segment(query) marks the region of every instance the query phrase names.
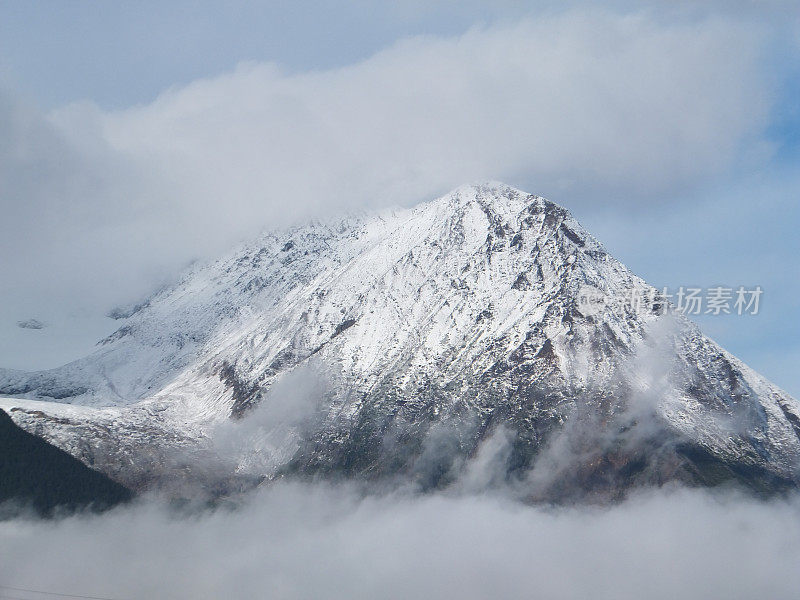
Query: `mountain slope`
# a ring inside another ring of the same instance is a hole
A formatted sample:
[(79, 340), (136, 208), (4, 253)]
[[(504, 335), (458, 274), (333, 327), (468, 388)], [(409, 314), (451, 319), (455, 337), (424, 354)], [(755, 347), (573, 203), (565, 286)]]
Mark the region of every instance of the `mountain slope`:
[[(139, 488), (188, 461), (187, 454), (219, 451), (208, 440), (232, 418), (241, 420), (246, 439), (233, 456), (240, 473), (271, 477), (289, 473), (316, 476), (400, 477), (425, 487), (448, 484), (499, 435), (504, 443), (496, 458), (505, 477), (523, 478), (533, 497), (564, 497), (589, 491), (613, 495), (633, 485), (677, 480), (705, 484), (734, 479), (761, 490), (780, 489), (798, 482), (800, 423), (798, 403), (706, 338), (688, 320), (663, 310), (665, 301), (612, 257), (563, 208), (543, 199), (499, 184), (464, 187), (419, 207), (321, 223), (266, 235), (214, 263), (194, 266), (178, 284), (157, 294), (85, 359), (42, 373), (0, 372), (0, 394), (15, 397), (0, 404), (18, 407), (14, 419), (82, 459)], [(586, 288), (610, 300), (598, 311), (588, 310), (577, 301)], [(621, 301), (635, 291), (649, 299), (640, 307)]]
[[(0, 410), (0, 504), (13, 501), (18, 508), (31, 508), (39, 514), (48, 516), (60, 511), (71, 511), (82, 508), (105, 509), (131, 499), (132, 495), (130, 491), (97, 471), (93, 471), (65, 452), (20, 429), (5, 412)], [(8, 510), (10, 505), (6, 504), (3, 510)]]

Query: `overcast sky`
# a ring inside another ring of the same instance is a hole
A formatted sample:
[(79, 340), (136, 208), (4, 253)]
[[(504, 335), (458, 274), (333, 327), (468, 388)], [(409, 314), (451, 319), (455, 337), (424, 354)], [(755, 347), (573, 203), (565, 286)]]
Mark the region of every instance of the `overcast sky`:
[[(469, 181), (500, 179), (563, 204), (620, 259), (655, 286), (763, 286), (761, 315), (702, 318), (704, 331), (794, 395), (800, 397), (800, 286), (798, 282), (800, 159), (800, 10), (795, 2), (672, 2), (630, 3), (412, 2), (219, 3), (201, 2), (0, 2), (0, 367), (47, 368), (85, 352), (115, 324), (101, 316), (114, 305), (138, 299), (194, 258), (209, 258), (262, 229), (321, 214), (389, 204), (413, 205)], [(16, 321), (33, 317), (48, 322), (45, 330), (19, 329)]]

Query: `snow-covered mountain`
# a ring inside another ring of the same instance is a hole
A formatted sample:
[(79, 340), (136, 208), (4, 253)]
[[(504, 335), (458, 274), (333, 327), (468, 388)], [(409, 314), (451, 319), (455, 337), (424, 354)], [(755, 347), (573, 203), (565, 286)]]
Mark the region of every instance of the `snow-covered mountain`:
[[(591, 493), (616, 495), (633, 485), (677, 480), (706, 485), (734, 479), (761, 490), (781, 489), (800, 482), (800, 404), (702, 335), (690, 321), (665, 309), (665, 300), (613, 258), (564, 209), (548, 201), (500, 184), (466, 186), (414, 208), (346, 218), (268, 234), (215, 262), (194, 266), (174, 285), (142, 304), (92, 355), (54, 370), (34, 373), (0, 371), (0, 404), (19, 424), (131, 487), (142, 489), (224, 452), (216, 438), (225, 440), (241, 475), (270, 478), (290, 473), (312, 476), (396, 477), (426, 486), (447, 485), (482, 460), (502, 477), (522, 481), (531, 497), (554, 498)], [(587, 289), (611, 300), (594, 309), (577, 301)], [(639, 307), (620, 301), (634, 291), (647, 300)]]

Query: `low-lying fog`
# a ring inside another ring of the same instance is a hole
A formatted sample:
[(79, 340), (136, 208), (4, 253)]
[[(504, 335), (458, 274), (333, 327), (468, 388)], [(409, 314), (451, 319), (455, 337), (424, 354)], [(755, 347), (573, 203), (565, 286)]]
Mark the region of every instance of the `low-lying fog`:
[(20, 520), (0, 522), (0, 585), (119, 599), (150, 598), (582, 598), (606, 599), (709, 598), (800, 598), (800, 499), (757, 501), (734, 494), (679, 490), (644, 493), (616, 506), (556, 509), (524, 505), (499, 495), (362, 495), (352, 487), (282, 483), (257, 490), (238, 508), (188, 514), (167, 508), (163, 502), (150, 498), (99, 516), (77, 516), (56, 521)]

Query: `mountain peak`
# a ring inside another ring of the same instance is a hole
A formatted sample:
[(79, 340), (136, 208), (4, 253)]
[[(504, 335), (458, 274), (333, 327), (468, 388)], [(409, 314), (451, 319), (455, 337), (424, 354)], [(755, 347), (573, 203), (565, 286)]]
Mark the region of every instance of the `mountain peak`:
[(452, 190), (449, 194), (470, 194), (474, 195), (478, 194), (500, 196), (510, 193), (524, 195), (528, 194), (510, 185), (500, 181), (494, 180), (485, 180), (474, 182), (466, 183), (459, 186)]
[(443, 201), (452, 201), (469, 202), (479, 200), (486, 202), (510, 202), (521, 199), (534, 199), (539, 197), (528, 193), (502, 182), (496, 181), (484, 181), (464, 184), (459, 186), (432, 202)]
[(481, 207), (487, 215), (496, 215), (502, 217), (511, 218), (525, 210), (530, 214), (541, 212), (552, 212), (560, 219), (572, 219), (571, 213), (565, 208), (541, 196), (529, 193), (502, 182), (490, 180), (481, 182), (463, 184), (440, 197), (432, 201), (421, 203), (417, 208), (429, 205), (456, 207), (463, 207), (471, 204), (475, 204)]
[[(647, 406), (656, 416), (637, 430), (638, 413), (631, 416), (628, 406), (638, 401), (635, 385), (624, 377), (652, 325), (661, 321), (655, 301), (639, 310), (615, 301), (593, 314), (582, 314), (576, 298), (585, 286), (618, 300), (635, 290), (652, 289), (611, 256), (562, 207), (500, 182), (464, 185), (439, 198), (412, 208), (265, 235), (219, 260), (192, 269), (178, 284), (157, 294), (89, 357), (52, 371), (28, 374), (0, 372), (0, 394), (24, 397), (0, 402), (22, 426), (44, 431), (50, 440), (123, 481), (137, 485), (149, 476), (133, 455), (145, 449), (156, 465), (168, 464), (159, 453), (175, 446), (202, 446), (208, 429), (261, 408), (278, 411), (281, 421), (242, 451), (240, 471), (270, 477), (286, 473), (411, 474), (424, 486), (438, 485), (499, 426), (514, 438), (508, 470), (525, 471), (576, 421), (592, 432), (602, 427), (602, 437), (577, 440), (608, 454), (584, 453), (575, 459), (587, 461), (563, 476), (579, 473), (588, 483), (624, 475), (648, 482), (757, 472), (767, 487), (794, 481), (800, 449), (800, 411), (796, 402), (720, 349), (683, 318), (671, 334), (663, 363), (677, 374), (673, 385)], [(657, 447), (652, 452), (611, 442), (630, 430)], [(563, 478), (546, 483), (556, 495)], [(98, 448), (85, 445), (84, 439), (102, 440)], [(322, 392), (307, 382), (324, 380)], [(732, 433), (729, 422), (745, 423)]]

